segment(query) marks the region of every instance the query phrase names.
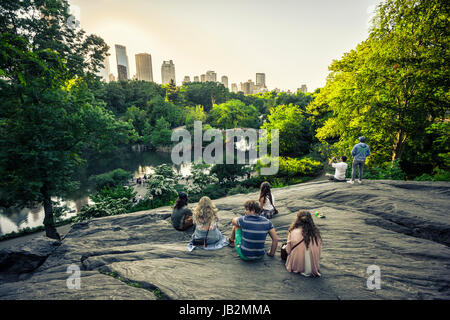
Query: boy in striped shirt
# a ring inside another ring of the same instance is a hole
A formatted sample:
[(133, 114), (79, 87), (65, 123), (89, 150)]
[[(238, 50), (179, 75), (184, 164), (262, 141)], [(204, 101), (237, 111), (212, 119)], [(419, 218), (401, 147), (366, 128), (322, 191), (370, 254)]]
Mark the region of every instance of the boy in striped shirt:
[(259, 204), (253, 200), (245, 201), (245, 215), (238, 217), (232, 219), (233, 229), (229, 240), (231, 247), (236, 241), (236, 250), (239, 256), (244, 260), (253, 260), (262, 258), (265, 253), (265, 240), (268, 233), (272, 239), (272, 244), (271, 248), (266, 254), (273, 257), (276, 251), (278, 240), (276, 232), (271, 221), (259, 214), (261, 210)]

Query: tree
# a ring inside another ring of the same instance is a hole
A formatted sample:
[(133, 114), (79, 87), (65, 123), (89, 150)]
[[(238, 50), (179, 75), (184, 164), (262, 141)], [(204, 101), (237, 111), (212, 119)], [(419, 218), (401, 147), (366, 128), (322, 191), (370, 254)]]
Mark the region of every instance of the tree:
[(279, 129), (279, 152), (281, 156), (298, 157), (306, 154), (309, 152), (313, 137), (313, 133), (311, 129), (311, 122), (306, 118), (305, 114), (299, 106), (289, 104), (291, 105), (280, 105), (271, 109), (266, 122), (262, 126), (261, 128), (267, 130), (268, 142), (270, 142), (271, 137), (270, 133), (272, 129)]
[(130, 106), (132, 107), (128, 108), (123, 118), (123, 120), (130, 122), (133, 126), (140, 138), (142, 138), (146, 133), (147, 114), (145, 110), (140, 109), (135, 106)]
[(444, 121), (446, 113), (449, 109), (448, 92), (450, 75), (446, 62), (449, 55), (449, 31), (448, 5), (438, 1), (389, 0), (380, 4), (369, 38), (339, 60), (332, 63), (326, 87), (321, 90), (313, 104), (317, 110), (321, 109), (332, 114), (317, 131), (317, 137), (322, 140), (329, 139), (340, 139), (336, 144), (343, 153), (355, 143), (358, 136), (364, 135), (371, 145), (373, 152), (369, 161), (381, 164), (388, 161), (415, 162), (418, 156), (407, 158), (410, 149), (423, 152), (426, 130), (432, 123)]
[(187, 83), (180, 88), (180, 93), (184, 105), (193, 107), (197, 105), (203, 105), (205, 112), (209, 112), (212, 108), (214, 104), (219, 104), (224, 102), (227, 100), (229, 93), (228, 89), (221, 83), (213, 82), (209, 81), (204, 83), (196, 82)]
[(185, 121), (186, 127), (188, 130), (192, 130), (194, 125), (194, 122), (197, 121), (205, 122), (207, 118), (207, 115), (203, 107), (204, 106), (198, 105), (194, 107), (186, 107), (186, 116)]
[[(51, 197), (63, 196), (75, 186), (70, 179), (76, 167), (84, 163), (80, 152), (88, 147), (95, 150), (111, 150), (115, 142), (126, 142), (133, 136), (133, 132), (127, 123), (117, 122), (112, 114), (104, 109), (104, 104), (95, 100), (83, 78), (96, 69), (97, 51), (88, 61), (82, 56), (77, 58), (77, 53), (88, 54), (92, 49), (82, 48), (86, 43), (80, 32), (74, 39), (66, 39), (67, 34), (77, 35), (65, 27), (67, 1), (25, 1), (21, 2), (5, 1), (0, 4), (1, 17), (0, 22), (0, 51), (2, 55), (0, 61), (0, 97), (2, 104), (0, 111), (0, 203), (5, 206), (24, 206), (42, 203), (45, 211), (44, 226), (48, 237), (59, 239), (59, 235), (55, 230)], [(18, 15), (18, 9), (40, 13), (41, 16)], [(76, 59), (80, 64), (76, 66), (69, 64)]]
[(170, 126), (168, 122), (163, 118), (165, 117), (162, 117), (156, 121), (155, 127), (151, 130), (150, 137), (150, 142), (155, 146), (168, 146), (172, 144), (171, 139), (172, 131), (170, 130)]
[(238, 100), (230, 100), (226, 102), (219, 105), (214, 105), (210, 115), (211, 124), (220, 128), (226, 129), (237, 128), (238, 126), (245, 127), (259, 127), (259, 123), (258, 112), (254, 106), (246, 106), (242, 101)]
[(148, 119), (150, 126), (155, 126), (158, 119), (162, 117), (169, 123), (169, 127), (173, 128), (183, 124), (184, 115), (184, 111), (182, 107), (177, 106), (170, 102), (166, 102), (162, 97), (157, 96), (147, 102), (148, 115), (149, 115)]

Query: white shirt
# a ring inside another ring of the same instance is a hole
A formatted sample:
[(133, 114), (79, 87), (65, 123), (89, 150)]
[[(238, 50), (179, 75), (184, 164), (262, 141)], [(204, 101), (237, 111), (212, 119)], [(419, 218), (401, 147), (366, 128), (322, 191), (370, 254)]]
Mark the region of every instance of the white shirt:
[[(266, 198), (264, 203), (263, 206), (263, 210), (274, 210), (274, 208), (271, 203), (269, 199), (267, 198)], [(272, 203), (275, 204), (273, 193), (272, 195), (271, 193)]]
[(346, 171), (348, 167), (347, 163), (343, 162), (338, 162), (340, 163), (332, 163), (332, 167), (336, 168), (334, 177), (339, 180), (345, 180), (346, 178)]

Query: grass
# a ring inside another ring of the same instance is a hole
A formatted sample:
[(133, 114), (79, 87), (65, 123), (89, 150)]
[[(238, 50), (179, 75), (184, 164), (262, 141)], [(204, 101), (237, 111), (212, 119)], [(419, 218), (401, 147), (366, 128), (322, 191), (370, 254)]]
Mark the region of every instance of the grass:
[(158, 300), (167, 300), (167, 297), (163, 294), (159, 288), (157, 288), (153, 290), (147, 287), (142, 286), (142, 284), (138, 282), (132, 281), (121, 276), (116, 272), (110, 271), (108, 271), (104, 269), (99, 269), (100, 273), (105, 275), (110, 276), (126, 284), (127, 285), (132, 287), (146, 290), (154, 294)]

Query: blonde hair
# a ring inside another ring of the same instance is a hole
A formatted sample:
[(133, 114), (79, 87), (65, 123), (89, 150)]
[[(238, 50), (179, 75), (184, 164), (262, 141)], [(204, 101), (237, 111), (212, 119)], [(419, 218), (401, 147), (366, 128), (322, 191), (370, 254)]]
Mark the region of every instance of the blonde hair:
[(209, 225), (216, 221), (218, 221), (218, 216), (217, 214), (219, 210), (218, 210), (209, 197), (205, 196), (204, 195), (199, 201), (196, 207), (193, 212), (193, 220), (194, 224)]

